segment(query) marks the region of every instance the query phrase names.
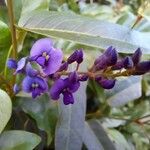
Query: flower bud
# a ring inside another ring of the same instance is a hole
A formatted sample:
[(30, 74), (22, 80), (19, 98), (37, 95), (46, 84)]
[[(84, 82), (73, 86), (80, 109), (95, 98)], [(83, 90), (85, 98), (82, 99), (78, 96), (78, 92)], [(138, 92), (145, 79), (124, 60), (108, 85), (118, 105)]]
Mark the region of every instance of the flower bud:
[(59, 69), (58, 72), (64, 71), (68, 69), (68, 64), (69, 63), (66, 62), (62, 63), (62, 64)]
[(116, 80), (114, 79), (104, 79), (104, 78), (100, 80), (97, 80), (97, 83), (101, 85), (100, 86), (104, 88), (105, 89), (112, 89), (114, 87)]
[(124, 68), (127, 69), (133, 68), (134, 65), (132, 60), (131, 57), (127, 56), (126, 58), (125, 56), (124, 63)]
[(133, 74), (134, 75), (141, 75), (145, 73), (150, 71), (150, 61), (145, 61), (141, 62), (136, 66), (135, 71)]
[(20, 89), (18, 85), (16, 83), (13, 88), (13, 90), (15, 94), (19, 93)]
[(9, 58), (7, 62), (7, 67), (11, 69), (16, 69), (17, 67), (17, 61), (11, 58)]
[(79, 65), (83, 60), (83, 51), (81, 50), (77, 50), (68, 58), (67, 62), (70, 64), (76, 61)]
[(140, 48), (138, 48), (134, 53), (132, 56), (132, 60), (135, 66), (136, 65), (140, 62), (140, 61), (142, 54), (142, 52)]

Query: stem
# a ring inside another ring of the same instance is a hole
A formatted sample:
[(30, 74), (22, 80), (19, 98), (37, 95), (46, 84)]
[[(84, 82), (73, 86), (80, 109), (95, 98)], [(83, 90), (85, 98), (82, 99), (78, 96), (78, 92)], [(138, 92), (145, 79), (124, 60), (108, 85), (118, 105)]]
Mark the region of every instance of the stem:
[(138, 15), (135, 22), (131, 28), (132, 29), (142, 20), (143, 16), (139, 15)]
[(13, 8), (12, 0), (7, 0), (8, 14), (9, 15), (10, 27), (12, 40), (13, 50), (13, 58), (16, 59), (17, 57), (17, 46), (16, 33), (16, 29), (14, 23), (15, 25), (14, 21), (14, 17)]

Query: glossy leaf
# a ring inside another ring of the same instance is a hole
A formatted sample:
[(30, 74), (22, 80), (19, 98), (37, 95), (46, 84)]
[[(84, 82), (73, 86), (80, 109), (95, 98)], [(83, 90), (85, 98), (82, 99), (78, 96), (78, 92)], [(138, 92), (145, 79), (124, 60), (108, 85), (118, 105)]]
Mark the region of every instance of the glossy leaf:
[(4, 91), (0, 89), (0, 133), (1, 133), (9, 120), (11, 116), (12, 110), (12, 105), (11, 100), (7, 93)]
[(123, 106), (124, 105), (131, 101), (132, 101), (140, 97), (141, 97), (142, 93), (141, 88), (141, 77), (139, 76), (132, 76), (134, 77), (129, 77), (127, 78), (116, 82), (116, 84), (114, 88), (108, 91), (106, 91), (106, 94), (108, 94), (108, 97), (107, 101), (110, 106), (115, 107)]
[(39, 144), (41, 140), (39, 136), (35, 134), (29, 132), (18, 130), (14, 130), (10, 131), (7, 131), (1, 134), (0, 137), (0, 150), (32, 150)]
[(143, 33), (138, 31), (132, 30), (129, 28), (125, 27), (115, 24), (90, 18), (77, 15), (70, 13), (41, 11), (36, 11), (29, 15), (23, 15), (20, 20), (19, 23), (19, 27), (25, 30), (36, 33), (41, 34), (46, 36), (50, 36), (58, 38), (63, 38), (67, 40), (72, 41), (90, 46), (96, 47), (104, 49), (111, 45), (112, 45), (117, 48), (119, 52), (129, 53), (133, 53), (140, 46), (144, 54), (150, 54), (150, 50), (149, 46), (150, 38), (149, 33)]
[(84, 127), (86, 103), (86, 92), (85, 94), (86, 88), (86, 83), (82, 83), (78, 91), (75, 93), (74, 94), (75, 103), (72, 105), (64, 105), (61, 99), (60, 98), (59, 109), (59, 119), (56, 127), (55, 140), (55, 149), (58, 150), (80, 150), (82, 146), (83, 142), (84, 134), (83, 135)]

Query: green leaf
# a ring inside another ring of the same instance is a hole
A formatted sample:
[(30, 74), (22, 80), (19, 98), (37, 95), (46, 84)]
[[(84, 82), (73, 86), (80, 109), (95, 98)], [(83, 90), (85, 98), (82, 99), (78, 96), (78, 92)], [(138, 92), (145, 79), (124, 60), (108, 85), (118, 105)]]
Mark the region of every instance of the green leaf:
[(107, 130), (109, 135), (114, 142), (115, 145), (117, 150), (121, 150), (119, 149), (124, 150), (130, 150), (130, 147), (127, 141), (123, 135), (124, 134), (122, 134), (118, 131), (115, 129), (109, 129)]
[(99, 141), (102, 145), (104, 149), (109, 150), (116, 150), (116, 149), (113, 143), (108, 136), (106, 131), (104, 129), (101, 124), (98, 120), (92, 119), (93, 120), (89, 120), (88, 122), (91, 128), (95, 134)]
[(5, 47), (6, 47), (6, 43), (8, 45), (9, 42), (8, 42), (10, 39), (10, 34), (9, 27), (6, 25), (8, 24), (6, 24), (0, 20), (0, 48)]
[(57, 111), (56, 104), (55, 106), (52, 100), (51, 101), (48, 95), (44, 95), (39, 97), (35, 100), (34, 100), (31, 98), (21, 98), (22, 103), (21, 106), (24, 111), (25, 112), (31, 116), (36, 122), (39, 129), (43, 130), (47, 133), (48, 137), (48, 146), (51, 142), (53, 137), (56, 124), (57, 118)]
[(0, 89), (0, 133), (1, 133), (9, 120), (11, 116), (12, 109), (12, 105), (11, 100), (7, 93), (4, 91)]
[(82, 146), (84, 134), (83, 134), (85, 122), (86, 101), (86, 83), (82, 83), (79, 89), (75, 94), (74, 92), (74, 99), (75, 101), (73, 105), (64, 105), (63, 102), (62, 98), (60, 99), (59, 108), (59, 119), (56, 127), (55, 140), (55, 149), (58, 150), (80, 150)]
[(84, 137), (84, 143), (87, 149), (92, 150), (104, 150), (103, 146), (102, 145), (94, 133), (90, 127), (87, 122), (85, 122)]
[(141, 86), (141, 77), (139, 76), (132, 76), (134, 77), (129, 77), (125, 79), (121, 80), (123, 79), (117, 81), (115, 87), (113, 89), (106, 91), (107, 96), (108, 94), (107, 100), (108, 104), (113, 107), (119, 107), (124, 105), (131, 101), (132, 101), (140, 97), (141, 97), (142, 93)]
[(0, 135), (0, 150), (32, 150), (39, 144), (41, 140), (39, 136), (35, 134), (29, 132), (16, 130), (11, 130), (13, 131), (7, 131)]
[(43, 35), (48, 36), (59, 38), (63, 38), (67, 40), (72, 41), (90, 46), (96, 47), (104, 49), (111, 45), (112, 45), (117, 48), (119, 52), (129, 53), (133, 53), (140, 46), (144, 54), (150, 54), (150, 47), (149, 49), (150, 38), (149, 33), (144, 33), (137, 31), (131, 29), (126, 27), (111, 23), (105, 21), (101, 21), (94, 19), (77, 15), (71, 13), (40, 11), (36, 11), (29, 14), (22, 16), (19, 22), (19, 27), (24, 29), (25, 30)]

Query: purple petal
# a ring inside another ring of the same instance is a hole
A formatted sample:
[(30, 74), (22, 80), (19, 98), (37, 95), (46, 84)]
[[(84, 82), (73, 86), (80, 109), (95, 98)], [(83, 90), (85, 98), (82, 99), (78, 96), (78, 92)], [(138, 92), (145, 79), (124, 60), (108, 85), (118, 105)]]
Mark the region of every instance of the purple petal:
[(141, 62), (137, 65), (135, 69), (136, 69), (136, 72), (138, 72), (142, 74), (143, 74), (150, 71), (150, 61), (144, 61), (142, 62)]
[(124, 68), (124, 60), (121, 60), (119, 61), (113, 66), (112, 67), (113, 70), (118, 70)]
[(17, 68), (15, 73), (18, 73), (23, 70), (26, 64), (27, 57), (24, 57), (20, 59), (17, 64)]
[(60, 72), (65, 70), (65, 72), (68, 68), (68, 64), (69, 63), (65, 62), (62, 64), (61, 65), (58, 71)]
[(85, 75), (81, 75), (78, 80), (81, 81), (87, 81), (88, 79), (88, 75), (84, 74)]
[(35, 83), (37, 83), (38, 84), (40, 89), (41, 89), (42, 92), (44, 92), (48, 90), (48, 86), (47, 82), (43, 79), (39, 77), (35, 77), (34, 79)]
[(69, 81), (73, 83), (77, 82), (78, 78), (78, 75), (76, 71), (70, 73), (68, 79), (69, 77)]
[(69, 91), (73, 93), (77, 91), (78, 90), (80, 86), (80, 82), (75, 82), (77, 83), (70, 83), (68, 86)]
[(124, 68), (127, 69), (133, 68), (134, 64), (131, 57), (127, 56), (126, 58), (125, 56), (124, 63)]
[(41, 95), (42, 91), (38, 88), (37, 88), (33, 90), (32, 93), (32, 98), (36, 98), (36, 97)]
[(49, 38), (44, 38), (37, 40), (33, 45), (31, 49), (30, 54), (31, 57), (35, 56), (39, 56), (40, 55), (44, 52), (50, 53), (48, 52), (50, 52), (53, 45), (52, 40)]
[(37, 63), (43, 67), (45, 66), (45, 58), (41, 56), (42, 57), (38, 57), (36, 60)]
[(33, 78), (32, 78), (28, 76), (26, 77), (25, 77), (22, 83), (22, 87), (23, 91), (24, 91), (28, 93), (32, 92), (32, 86), (31, 88), (32, 84), (33, 82), (34, 84), (34, 82)]
[(16, 69), (17, 68), (17, 64), (16, 60), (15, 60), (11, 58), (9, 58), (7, 62), (7, 67), (11, 69)]
[(76, 60), (79, 65), (83, 60), (83, 50), (81, 49), (82, 50), (78, 50), (78, 56), (77, 60)]
[(15, 94), (19, 93), (20, 89), (18, 85), (16, 83), (13, 88), (13, 90)]
[(63, 54), (61, 50), (59, 49), (53, 49), (52, 51), (51, 49), (50, 57), (48, 61), (48, 65), (43, 69), (45, 70), (43, 70), (45, 74), (49, 75), (54, 73), (60, 68), (63, 58)]
[(62, 79), (59, 79), (55, 81), (50, 90), (50, 94), (51, 98), (55, 100), (59, 99), (59, 96), (63, 90), (66, 86), (66, 82)]
[(112, 79), (103, 79), (98, 82), (104, 89), (110, 89), (114, 87), (116, 80)]
[(136, 65), (140, 62), (140, 61), (142, 54), (142, 52), (140, 48), (138, 48), (134, 53), (132, 56), (132, 60), (135, 66)]
[(78, 50), (77, 50), (73, 52), (67, 60), (68, 63), (70, 64), (76, 61), (78, 57)]
[(29, 76), (34, 77), (38, 75), (38, 71), (32, 68), (31, 64), (28, 63), (26, 67), (26, 74)]
[(72, 104), (74, 103), (74, 99), (72, 93), (71, 93), (67, 91), (63, 92), (63, 101), (65, 105)]

